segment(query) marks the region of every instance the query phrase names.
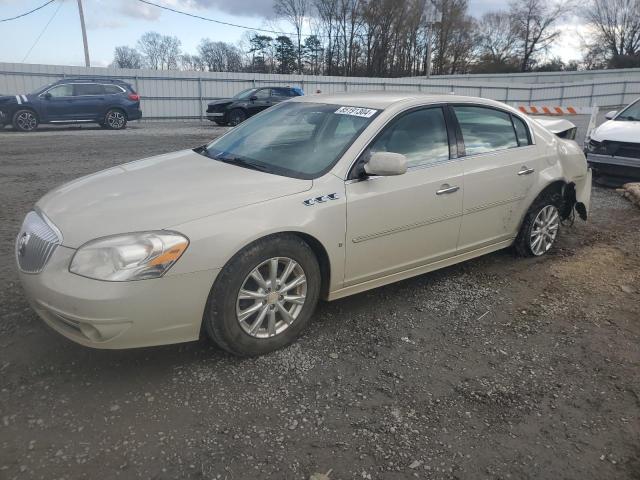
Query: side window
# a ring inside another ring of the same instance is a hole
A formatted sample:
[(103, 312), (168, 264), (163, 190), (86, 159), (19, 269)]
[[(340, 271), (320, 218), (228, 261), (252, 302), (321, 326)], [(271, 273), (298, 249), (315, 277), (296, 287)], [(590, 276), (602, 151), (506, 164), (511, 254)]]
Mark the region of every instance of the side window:
[(513, 122), (516, 132), (518, 142), (519, 146), (523, 146), (532, 145), (531, 140), (528, 132), (529, 132), (528, 128), (523, 120), (516, 116), (512, 115)]
[(62, 84), (53, 87), (46, 92), (53, 97), (66, 97), (73, 96), (73, 85), (69, 84)]
[(272, 96), (285, 97), (287, 97), (292, 96), (287, 92), (289, 92), (288, 89), (280, 88), (273, 88), (272, 91)]
[(103, 95), (104, 91), (102, 85), (96, 84), (75, 84), (74, 86), (75, 96), (101, 95)]
[(453, 106), (454, 110), (461, 129), (467, 155), (479, 154), (511, 148), (518, 147), (518, 141), (509, 113), (485, 107), (467, 106)]
[(256, 96), (258, 100), (264, 100), (270, 97), (271, 93), (270, 92), (271, 89), (265, 88), (267, 89), (260, 89), (256, 91), (254, 95)]
[(407, 158), (409, 168), (410, 167), (435, 163), (449, 159), (449, 145), (446, 125), (443, 111), (440, 107), (418, 110), (402, 115), (391, 123), (371, 147), (371, 151), (385, 151), (404, 154)]
[(107, 94), (118, 94), (123, 93), (123, 89), (117, 85), (113, 85), (109, 84), (111, 85), (103, 85), (104, 90), (106, 95)]

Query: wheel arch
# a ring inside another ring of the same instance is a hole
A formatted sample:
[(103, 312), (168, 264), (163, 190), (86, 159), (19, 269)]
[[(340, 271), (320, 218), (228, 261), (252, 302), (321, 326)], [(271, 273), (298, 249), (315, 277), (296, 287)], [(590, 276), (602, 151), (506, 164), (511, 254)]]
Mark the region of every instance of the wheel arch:
[(321, 280), (321, 287), (320, 292), (321, 298), (326, 299), (330, 290), (331, 280), (331, 264), (329, 255), (325, 247), (319, 239), (309, 233), (296, 230), (281, 230), (283, 231), (273, 232), (256, 237), (243, 244), (234, 252), (227, 259), (221, 268), (223, 268), (234, 258), (241, 252), (256, 242), (281, 236), (295, 236), (301, 240), (312, 250), (320, 268)]
[(36, 117), (39, 123), (43, 123), (42, 118), (39, 112), (33, 106), (29, 105), (26, 105), (22, 104), (24, 105), (19, 105), (11, 110), (11, 111), (10, 117), (12, 122), (17, 112), (24, 110), (27, 110), (33, 113)]
[(115, 104), (117, 105), (110, 105), (108, 106), (104, 109), (102, 117), (104, 118), (109, 111), (112, 110), (118, 110), (122, 112), (127, 120), (128, 122), (128, 114), (126, 110), (123, 106), (119, 105)]
[[(564, 199), (565, 192), (570, 184), (573, 186), (574, 197), (575, 199), (575, 184), (571, 183), (567, 183), (564, 179), (555, 179), (546, 183), (533, 198), (522, 214), (518, 224), (518, 232), (522, 227), (522, 225), (527, 214), (533, 205), (541, 198), (547, 195), (557, 193)], [(568, 202), (563, 202), (563, 205), (561, 209), (562, 217), (567, 218), (564, 216), (565, 210), (565, 204)], [(569, 213), (573, 207), (572, 203)]]

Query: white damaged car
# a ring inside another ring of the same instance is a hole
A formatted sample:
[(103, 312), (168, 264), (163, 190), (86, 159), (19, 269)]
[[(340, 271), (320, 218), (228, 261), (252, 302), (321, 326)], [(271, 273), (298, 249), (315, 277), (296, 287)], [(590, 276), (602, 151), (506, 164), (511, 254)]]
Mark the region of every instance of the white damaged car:
[(587, 219), (592, 179), (583, 152), (576, 142), (560, 138), (535, 121), (504, 104), (480, 98), (379, 92), (298, 97), (264, 111), (205, 146), (120, 165), (68, 183), (46, 194), (27, 216), (17, 238), (15, 252), (21, 281), (35, 311), (54, 329), (82, 345), (103, 348), (128, 348), (191, 341), (206, 333), (218, 346), (240, 356), (263, 354), (293, 342), (309, 322), (319, 299), (334, 300), (513, 246), (523, 256), (541, 256), (549, 251), (557, 240), (561, 221), (576, 213)]
[(585, 151), (589, 165), (597, 172), (613, 176), (620, 177), (640, 179), (640, 98), (620, 111), (611, 111), (606, 114), (607, 121), (590, 132), (585, 144)]

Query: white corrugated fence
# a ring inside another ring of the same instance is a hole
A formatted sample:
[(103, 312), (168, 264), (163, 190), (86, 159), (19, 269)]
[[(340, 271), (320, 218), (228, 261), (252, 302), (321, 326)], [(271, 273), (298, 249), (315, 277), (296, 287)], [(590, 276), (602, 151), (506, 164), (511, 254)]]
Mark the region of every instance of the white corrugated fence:
[(141, 95), (144, 119), (202, 119), (208, 100), (231, 96), (245, 88), (274, 85), (301, 86), (308, 95), (319, 90), (323, 93), (382, 90), (393, 91), (412, 91), (439, 94), (451, 93), (489, 98), (515, 105), (571, 105), (577, 107), (599, 106), (603, 107), (624, 105), (640, 97), (640, 69), (611, 71), (478, 75), (439, 76), (428, 79), (418, 77), (404, 78), (382, 78), (257, 74), (253, 73), (165, 71), (46, 65), (0, 63), (0, 94), (20, 94), (32, 91), (42, 85), (66, 77), (77, 76), (117, 78), (131, 83)]

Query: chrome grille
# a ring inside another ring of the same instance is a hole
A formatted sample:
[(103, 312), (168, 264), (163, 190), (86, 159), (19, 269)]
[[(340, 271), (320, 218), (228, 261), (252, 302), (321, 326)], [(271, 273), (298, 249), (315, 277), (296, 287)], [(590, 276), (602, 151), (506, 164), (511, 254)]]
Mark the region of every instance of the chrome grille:
[(16, 240), (15, 252), (18, 265), (21, 271), (34, 274), (42, 271), (53, 254), (58, 245), (62, 243), (62, 237), (58, 230), (48, 221), (35, 211), (31, 211), (26, 216), (19, 234)]

